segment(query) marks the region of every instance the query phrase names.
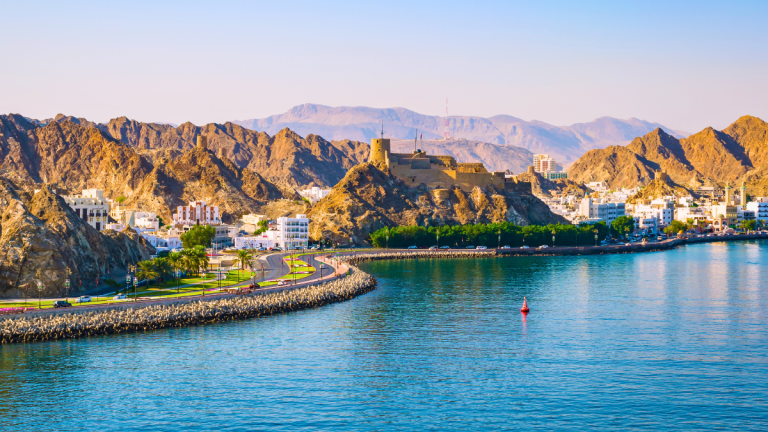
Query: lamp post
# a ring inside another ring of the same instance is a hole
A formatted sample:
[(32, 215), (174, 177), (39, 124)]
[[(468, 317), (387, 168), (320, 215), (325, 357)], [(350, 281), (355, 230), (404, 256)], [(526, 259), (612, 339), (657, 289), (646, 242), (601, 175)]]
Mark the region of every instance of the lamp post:
[(595, 243), (595, 247), (597, 247), (598, 237), (598, 229), (594, 229), (594, 235)]
[(501, 231), (499, 228), (498, 235), (497, 249), (500, 249), (500, 239)]
[(555, 237), (556, 231), (553, 229), (551, 233), (552, 233), (552, 235), (553, 249), (555, 246)]
[(65, 280), (65, 301), (68, 302), (68, 292), (70, 285), (70, 278), (71, 272), (68, 266), (66, 269), (66, 273), (67, 277)]
[(41, 296), (43, 285), (42, 285), (40, 268), (38, 269), (36, 273), (37, 280), (37, 284), (39, 296), (38, 309), (41, 309)]

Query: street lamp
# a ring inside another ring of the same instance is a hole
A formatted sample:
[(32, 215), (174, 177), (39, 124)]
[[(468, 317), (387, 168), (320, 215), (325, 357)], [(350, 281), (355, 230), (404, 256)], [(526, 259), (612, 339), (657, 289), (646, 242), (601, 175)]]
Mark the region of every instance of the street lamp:
[(598, 237), (598, 229), (594, 229), (594, 235), (595, 243), (595, 247), (597, 247)]
[(552, 235), (553, 249), (555, 246), (555, 237), (556, 231), (553, 229), (551, 233), (552, 233)]
[(37, 280), (37, 284), (39, 296), (38, 309), (41, 309), (41, 296), (43, 285), (42, 286), (41, 273), (39, 268), (36, 273)]
[(67, 277), (65, 281), (65, 301), (68, 302), (68, 292), (70, 285), (70, 278), (71, 272), (68, 266), (66, 269), (66, 273)]
[(501, 230), (498, 231), (498, 236), (497, 249), (501, 248), (500, 247), (500, 240)]

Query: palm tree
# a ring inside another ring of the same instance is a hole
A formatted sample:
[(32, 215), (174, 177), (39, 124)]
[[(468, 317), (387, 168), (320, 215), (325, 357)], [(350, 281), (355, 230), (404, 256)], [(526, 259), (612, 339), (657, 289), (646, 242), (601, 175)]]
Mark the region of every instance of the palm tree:
[(164, 279), (165, 276), (171, 273), (172, 269), (166, 258), (159, 257), (152, 260), (155, 265), (155, 267), (160, 274), (160, 276)]
[(142, 279), (146, 279), (149, 287), (150, 280), (159, 277), (159, 273), (152, 261), (142, 261), (138, 263), (138, 268), (136, 272), (136, 277), (141, 280)]
[(241, 250), (237, 251), (237, 260), (240, 264), (240, 268), (238, 270), (238, 282), (239, 284), (240, 275), (240, 271), (241, 269), (245, 269), (246, 263), (250, 263), (252, 256), (247, 250)]
[(166, 259), (166, 261), (170, 266), (173, 269), (174, 277), (177, 282), (177, 294), (179, 291), (179, 280), (177, 272), (184, 265), (183, 260), (184, 262), (184, 256), (179, 252), (171, 252)]

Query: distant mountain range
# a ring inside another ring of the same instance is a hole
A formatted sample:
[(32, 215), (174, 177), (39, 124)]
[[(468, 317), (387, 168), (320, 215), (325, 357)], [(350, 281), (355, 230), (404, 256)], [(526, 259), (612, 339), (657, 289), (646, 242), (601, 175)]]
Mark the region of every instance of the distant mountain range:
[[(448, 116), (450, 137), (495, 144), (520, 147), (534, 153), (548, 153), (562, 165), (568, 165), (590, 150), (627, 144), (635, 138), (660, 127), (679, 138), (686, 137), (687, 133), (670, 129), (659, 124), (633, 118), (626, 120), (602, 117), (588, 123), (581, 123), (560, 127), (537, 121), (526, 121), (507, 115), (500, 115), (488, 118), (471, 116)], [(315, 134), (330, 140), (368, 141), (381, 135), (381, 122), (384, 121), (384, 133), (386, 137), (398, 139), (413, 139), (417, 130), (426, 139), (440, 139), (443, 135), (445, 117), (424, 115), (403, 108), (331, 107), (314, 104), (304, 104), (293, 108), (285, 113), (261, 119), (242, 120), (233, 122), (249, 129), (266, 132), (271, 135), (287, 127), (303, 136)]]

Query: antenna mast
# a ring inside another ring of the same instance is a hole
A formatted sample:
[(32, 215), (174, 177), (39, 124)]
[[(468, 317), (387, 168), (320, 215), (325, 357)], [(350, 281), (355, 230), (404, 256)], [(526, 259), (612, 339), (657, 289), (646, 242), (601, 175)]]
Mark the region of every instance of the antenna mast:
[(416, 129), (416, 133), (414, 141), (414, 152), (416, 152), (417, 148), (418, 129)]
[(444, 131), (444, 140), (448, 140), (450, 138), (448, 130), (449, 125), (448, 112), (448, 98), (446, 98), (446, 115)]
[(383, 118), (381, 121), (381, 137), (383, 140), (384, 135), (383, 126)]

